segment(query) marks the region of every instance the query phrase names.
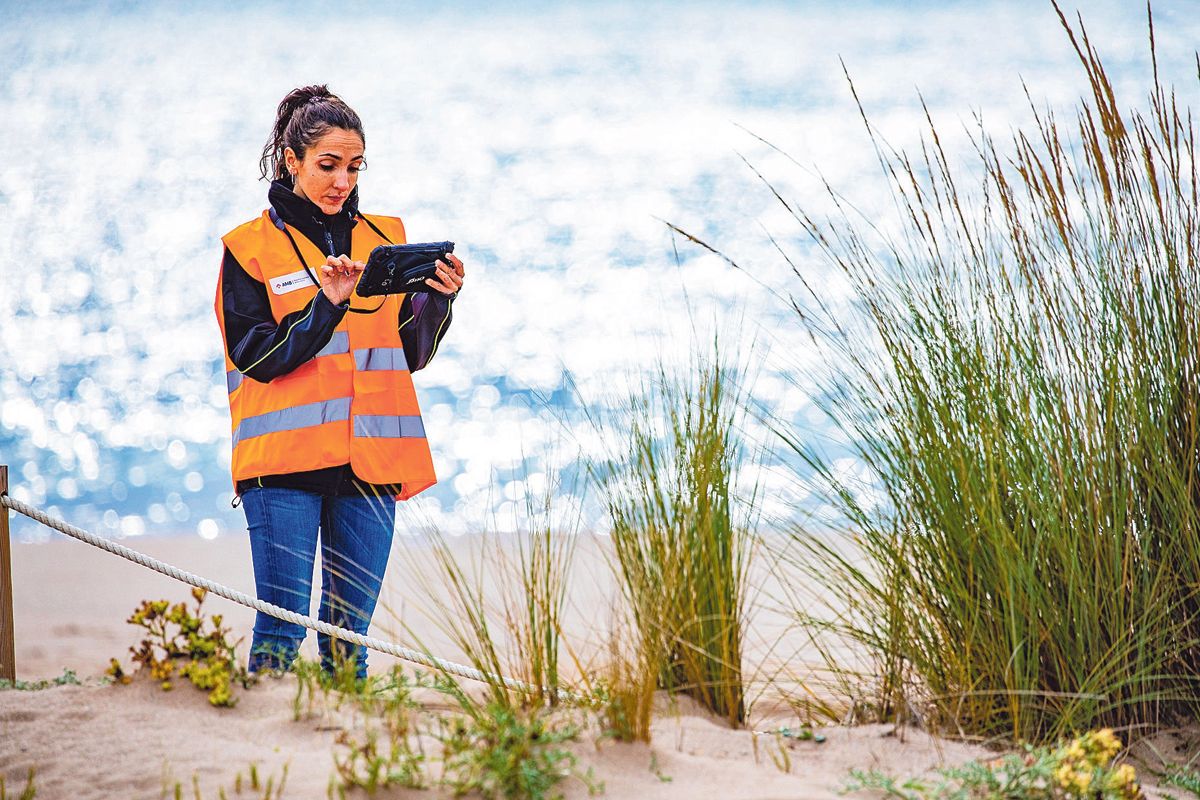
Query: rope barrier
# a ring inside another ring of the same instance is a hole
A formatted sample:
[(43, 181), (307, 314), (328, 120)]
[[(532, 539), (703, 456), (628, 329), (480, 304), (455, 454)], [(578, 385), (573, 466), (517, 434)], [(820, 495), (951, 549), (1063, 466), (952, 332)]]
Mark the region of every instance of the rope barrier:
[[(181, 569), (55, 518), (6, 494), (0, 494), (0, 504), (45, 526), (182, 582), (204, 589), (226, 599), (287, 622), (293, 623), (327, 635), (433, 669), (474, 681), (491, 684), (500, 683), (513, 690), (529, 694), (537, 693), (538, 689), (524, 682), (439, 658), (430, 654), (397, 644), (361, 634), (263, 601)], [(571, 693), (560, 689), (557, 694), (561, 700), (571, 699)]]

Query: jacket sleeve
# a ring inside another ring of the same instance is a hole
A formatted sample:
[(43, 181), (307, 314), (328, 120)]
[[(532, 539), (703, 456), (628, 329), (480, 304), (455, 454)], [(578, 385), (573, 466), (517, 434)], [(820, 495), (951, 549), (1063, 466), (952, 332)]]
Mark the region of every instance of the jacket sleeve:
[(246, 376), (264, 383), (286, 374), (311, 359), (329, 342), (336, 327), (345, 315), (348, 305), (334, 305), (320, 290), (304, 308), (287, 315), (277, 324), (272, 315), (266, 286), (247, 273), (227, 247), (224, 253), (221, 274), (221, 290), (225, 340), (231, 362)]
[(426, 367), (433, 357), (452, 320), (452, 299), (433, 290), (433, 292), (408, 293), (402, 303), (399, 322), (399, 331), (410, 373)]

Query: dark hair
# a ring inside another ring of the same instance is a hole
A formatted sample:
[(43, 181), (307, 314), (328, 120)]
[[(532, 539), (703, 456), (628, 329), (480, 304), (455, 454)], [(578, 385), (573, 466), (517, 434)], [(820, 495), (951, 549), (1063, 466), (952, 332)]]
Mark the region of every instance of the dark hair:
[(338, 128), (357, 133), (366, 145), (360, 117), (340, 98), (329, 91), (327, 85), (313, 85), (295, 89), (285, 96), (278, 106), (274, 125), (271, 135), (263, 149), (260, 164), (261, 178), (266, 179), (280, 179), (286, 174), (285, 149), (291, 147), (298, 157), (303, 159), (308, 148), (319, 138), (331, 129)]

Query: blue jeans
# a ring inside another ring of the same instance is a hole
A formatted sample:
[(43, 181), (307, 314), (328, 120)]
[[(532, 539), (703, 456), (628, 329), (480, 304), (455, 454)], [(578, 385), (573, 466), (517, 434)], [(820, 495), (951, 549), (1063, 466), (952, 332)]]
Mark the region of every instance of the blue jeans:
[[(391, 548), (396, 502), (393, 497), (357, 497), (327, 496), (296, 489), (269, 487), (248, 489), (241, 499), (248, 522), (257, 598), (307, 616), (309, 609), (314, 561), (319, 534), (322, 558), (322, 593), (318, 618), (366, 635), (377, 600)], [(285, 669), (292, 663), (306, 634), (305, 627), (257, 613), (248, 670)], [(353, 657), (359, 679), (366, 676), (366, 649), (318, 633), (318, 646), (323, 667), (330, 672)]]

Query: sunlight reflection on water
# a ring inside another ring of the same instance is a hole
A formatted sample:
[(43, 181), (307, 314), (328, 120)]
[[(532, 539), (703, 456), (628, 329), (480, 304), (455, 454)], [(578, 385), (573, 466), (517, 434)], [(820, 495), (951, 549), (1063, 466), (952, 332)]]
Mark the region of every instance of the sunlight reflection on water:
[[(584, 402), (605, 405), (661, 358), (677, 363), (718, 330), (731, 350), (754, 340), (755, 397), (791, 423), (828, 436), (800, 374), (808, 355), (785, 304), (764, 289), (796, 290), (766, 234), (772, 234), (817, 285), (836, 298), (838, 289), (782, 207), (739, 158), (742, 154), (786, 195), (820, 209), (816, 182), (747, 131), (777, 143), (840, 187), (859, 188), (867, 215), (887, 210), (839, 63), (843, 56), (876, 123), (897, 145), (911, 144), (919, 130), (918, 86), (938, 120), (955, 122), (979, 110), (998, 131), (1026, 117), (1020, 78), (1051, 103), (1068, 104), (1083, 88), (1048, 3), (909, 5), (659, 5), (647, 10), (621, 3), (517, 8), (408, 6), (404, 13), (360, 3), (305, 42), (281, 19), (318, 18), (317, 7), (294, 3), (250, 11), (172, 12), (137, 3), (20, 17), (0, 31), (0, 133), (19, 152), (0, 161), (0, 254), (7, 290), (0, 294), (0, 461), (14, 465), (14, 495), (104, 534), (191, 533), (208, 538), (245, 527), (241, 512), (230, 508), (228, 414), (212, 300), (223, 232), (261, 211), (266, 197), (255, 163), (278, 99), (296, 84), (323, 80), (355, 106), (366, 122), (370, 167), (361, 184), (364, 210), (404, 216), (411, 240), (455, 239), (471, 273), (446, 344), (417, 381), (441, 483), (412, 504), (419, 519), (450, 529), (474, 529), (489, 514), (510, 525), (553, 473), (600, 443), (578, 426), (563, 376), (570, 373)], [(1088, 25), (1121, 82), (1145, 85), (1144, 24), (1135, 3), (1089, 6)], [(1179, 6), (1159, 4), (1164, 69), (1186, 66), (1199, 24)], [(762, 476), (771, 518), (788, 517), (808, 500), (795, 472), (775, 464)], [(669, 235), (666, 219), (712, 242), (746, 269), (744, 273)], [(45, 533), (18, 518), (16, 535), (34, 540)], [(578, 500), (564, 488), (564, 508)]]

